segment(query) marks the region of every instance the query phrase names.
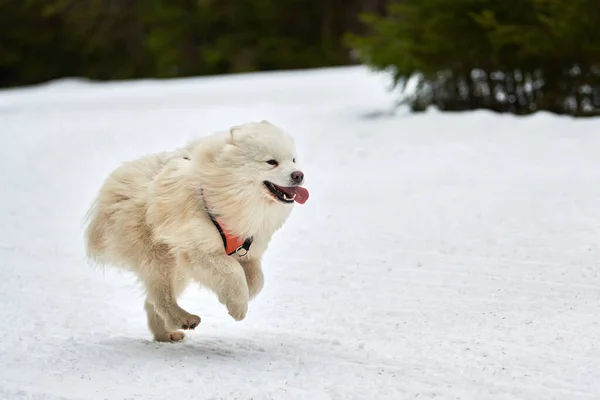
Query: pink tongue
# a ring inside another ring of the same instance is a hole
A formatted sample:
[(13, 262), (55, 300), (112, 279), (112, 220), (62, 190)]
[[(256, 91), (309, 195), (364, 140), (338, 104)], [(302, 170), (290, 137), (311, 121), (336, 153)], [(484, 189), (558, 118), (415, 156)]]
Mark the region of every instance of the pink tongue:
[(304, 204), (308, 199), (309, 198), (309, 194), (308, 190), (302, 187), (298, 186), (295, 192), (296, 196), (295, 197), (295, 201), (300, 204)]

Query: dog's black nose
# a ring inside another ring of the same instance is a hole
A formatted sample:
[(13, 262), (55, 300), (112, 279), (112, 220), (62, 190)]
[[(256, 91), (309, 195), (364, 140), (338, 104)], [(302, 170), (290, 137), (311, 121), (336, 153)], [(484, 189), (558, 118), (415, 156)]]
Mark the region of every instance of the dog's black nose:
[(303, 180), (304, 176), (303, 172), (299, 171), (295, 171), (291, 173), (291, 175), (292, 181), (297, 184), (300, 184)]

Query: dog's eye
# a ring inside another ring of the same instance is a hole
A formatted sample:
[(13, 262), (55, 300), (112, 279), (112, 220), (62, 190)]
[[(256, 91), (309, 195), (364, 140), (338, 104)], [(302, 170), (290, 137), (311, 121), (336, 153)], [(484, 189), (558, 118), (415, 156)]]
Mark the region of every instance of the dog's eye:
[(296, 163), (296, 161), (294, 157), (292, 161), (294, 162), (292, 163)]
[(268, 160), (267, 163), (271, 165), (276, 166), (278, 165), (278, 162), (276, 160), (272, 159), (270, 160)]

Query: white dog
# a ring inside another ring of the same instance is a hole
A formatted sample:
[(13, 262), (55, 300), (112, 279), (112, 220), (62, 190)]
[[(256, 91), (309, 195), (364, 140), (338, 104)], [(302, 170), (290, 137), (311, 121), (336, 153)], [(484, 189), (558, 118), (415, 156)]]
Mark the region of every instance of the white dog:
[(133, 271), (146, 288), (145, 308), (148, 319), (148, 326), (156, 341), (180, 341), (185, 335), (178, 329), (194, 329), (200, 322), (200, 317), (189, 313), (178, 305), (177, 299), (191, 279), (207, 287), (215, 293), (235, 320), (243, 320), (249, 303), (263, 288), (261, 259), (273, 235), (286, 222), (295, 201), (302, 204), (308, 199), (308, 191), (301, 187), (304, 177), (299, 167), (294, 142), (290, 135), (266, 121), (259, 123), (248, 123), (192, 142), (187, 146), (174, 151), (150, 155), (124, 164), (110, 174), (89, 211), (86, 233), (87, 255), (99, 265), (111, 264)]

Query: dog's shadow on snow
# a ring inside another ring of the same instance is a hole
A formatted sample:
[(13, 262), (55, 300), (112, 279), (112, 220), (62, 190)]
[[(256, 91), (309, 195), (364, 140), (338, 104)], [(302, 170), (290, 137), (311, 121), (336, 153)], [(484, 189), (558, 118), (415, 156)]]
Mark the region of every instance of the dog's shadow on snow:
[(274, 353), (281, 353), (281, 346), (262, 341), (258, 342), (254, 339), (239, 337), (194, 336), (185, 338), (183, 342), (171, 343), (160, 343), (145, 339), (129, 337), (113, 337), (85, 343), (80, 342), (78, 346), (84, 347), (83, 354), (89, 354), (97, 351), (102, 353), (105, 359), (109, 353), (111, 362), (124, 363), (138, 362), (145, 363), (156, 361), (162, 362), (167, 361), (192, 359), (197, 360), (206, 360), (210, 362), (238, 362), (244, 359), (251, 359), (255, 362), (262, 359), (266, 362), (273, 358)]
[[(269, 369), (274, 360), (311, 365), (311, 360), (347, 358), (342, 346), (325, 339), (298, 337), (290, 333), (283, 333), (270, 331), (260, 335), (251, 334), (246, 336), (228, 333), (222, 334), (196, 332), (188, 335), (183, 342), (169, 343), (160, 343), (136, 334), (124, 336), (119, 335), (104, 337), (98, 332), (84, 338), (79, 338), (71, 342), (68, 352), (61, 357), (62, 361), (71, 364), (77, 364), (79, 369), (85, 366), (96, 368), (100, 366), (108, 369), (126, 366), (146, 366), (174, 368), (186, 366), (200, 369), (217, 365), (247, 365), (251, 364), (255, 367)], [(148, 334), (140, 331), (141, 335)]]
[(77, 370), (109, 370), (132, 366), (136, 368), (165, 368), (170, 369), (184, 367), (200, 371), (206, 368), (231, 366), (235, 368), (244, 368), (249, 365), (262, 370), (270, 370), (273, 362), (293, 363), (298, 368), (312, 368), (322, 364), (323, 359), (338, 360), (362, 364), (361, 357), (349, 357), (345, 347), (338, 342), (322, 339), (296, 338), (292, 335), (269, 332), (266, 336), (250, 337), (227, 335), (189, 335), (183, 342), (173, 343), (160, 343), (134, 336), (90, 337), (76, 340), (60, 360), (70, 366), (76, 366)]
[(114, 338), (106, 339), (98, 343), (105, 348), (112, 348), (117, 352), (126, 352), (130, 354), (134, 353), (143, 357), (163, 357), (168, 354), (175, 357), (185, 356), (202, 357), (209, 358), (213, 357), (238, 359), (245, 356), (254, 356), (258, 353), (264, 353), (265, 349), (249, 339), (228, 337), (224, 338), (208, 337), (187, 337), (183, 342), (169, 343), (160, 343), (145, 339), (125, 337), (116, 337)]

